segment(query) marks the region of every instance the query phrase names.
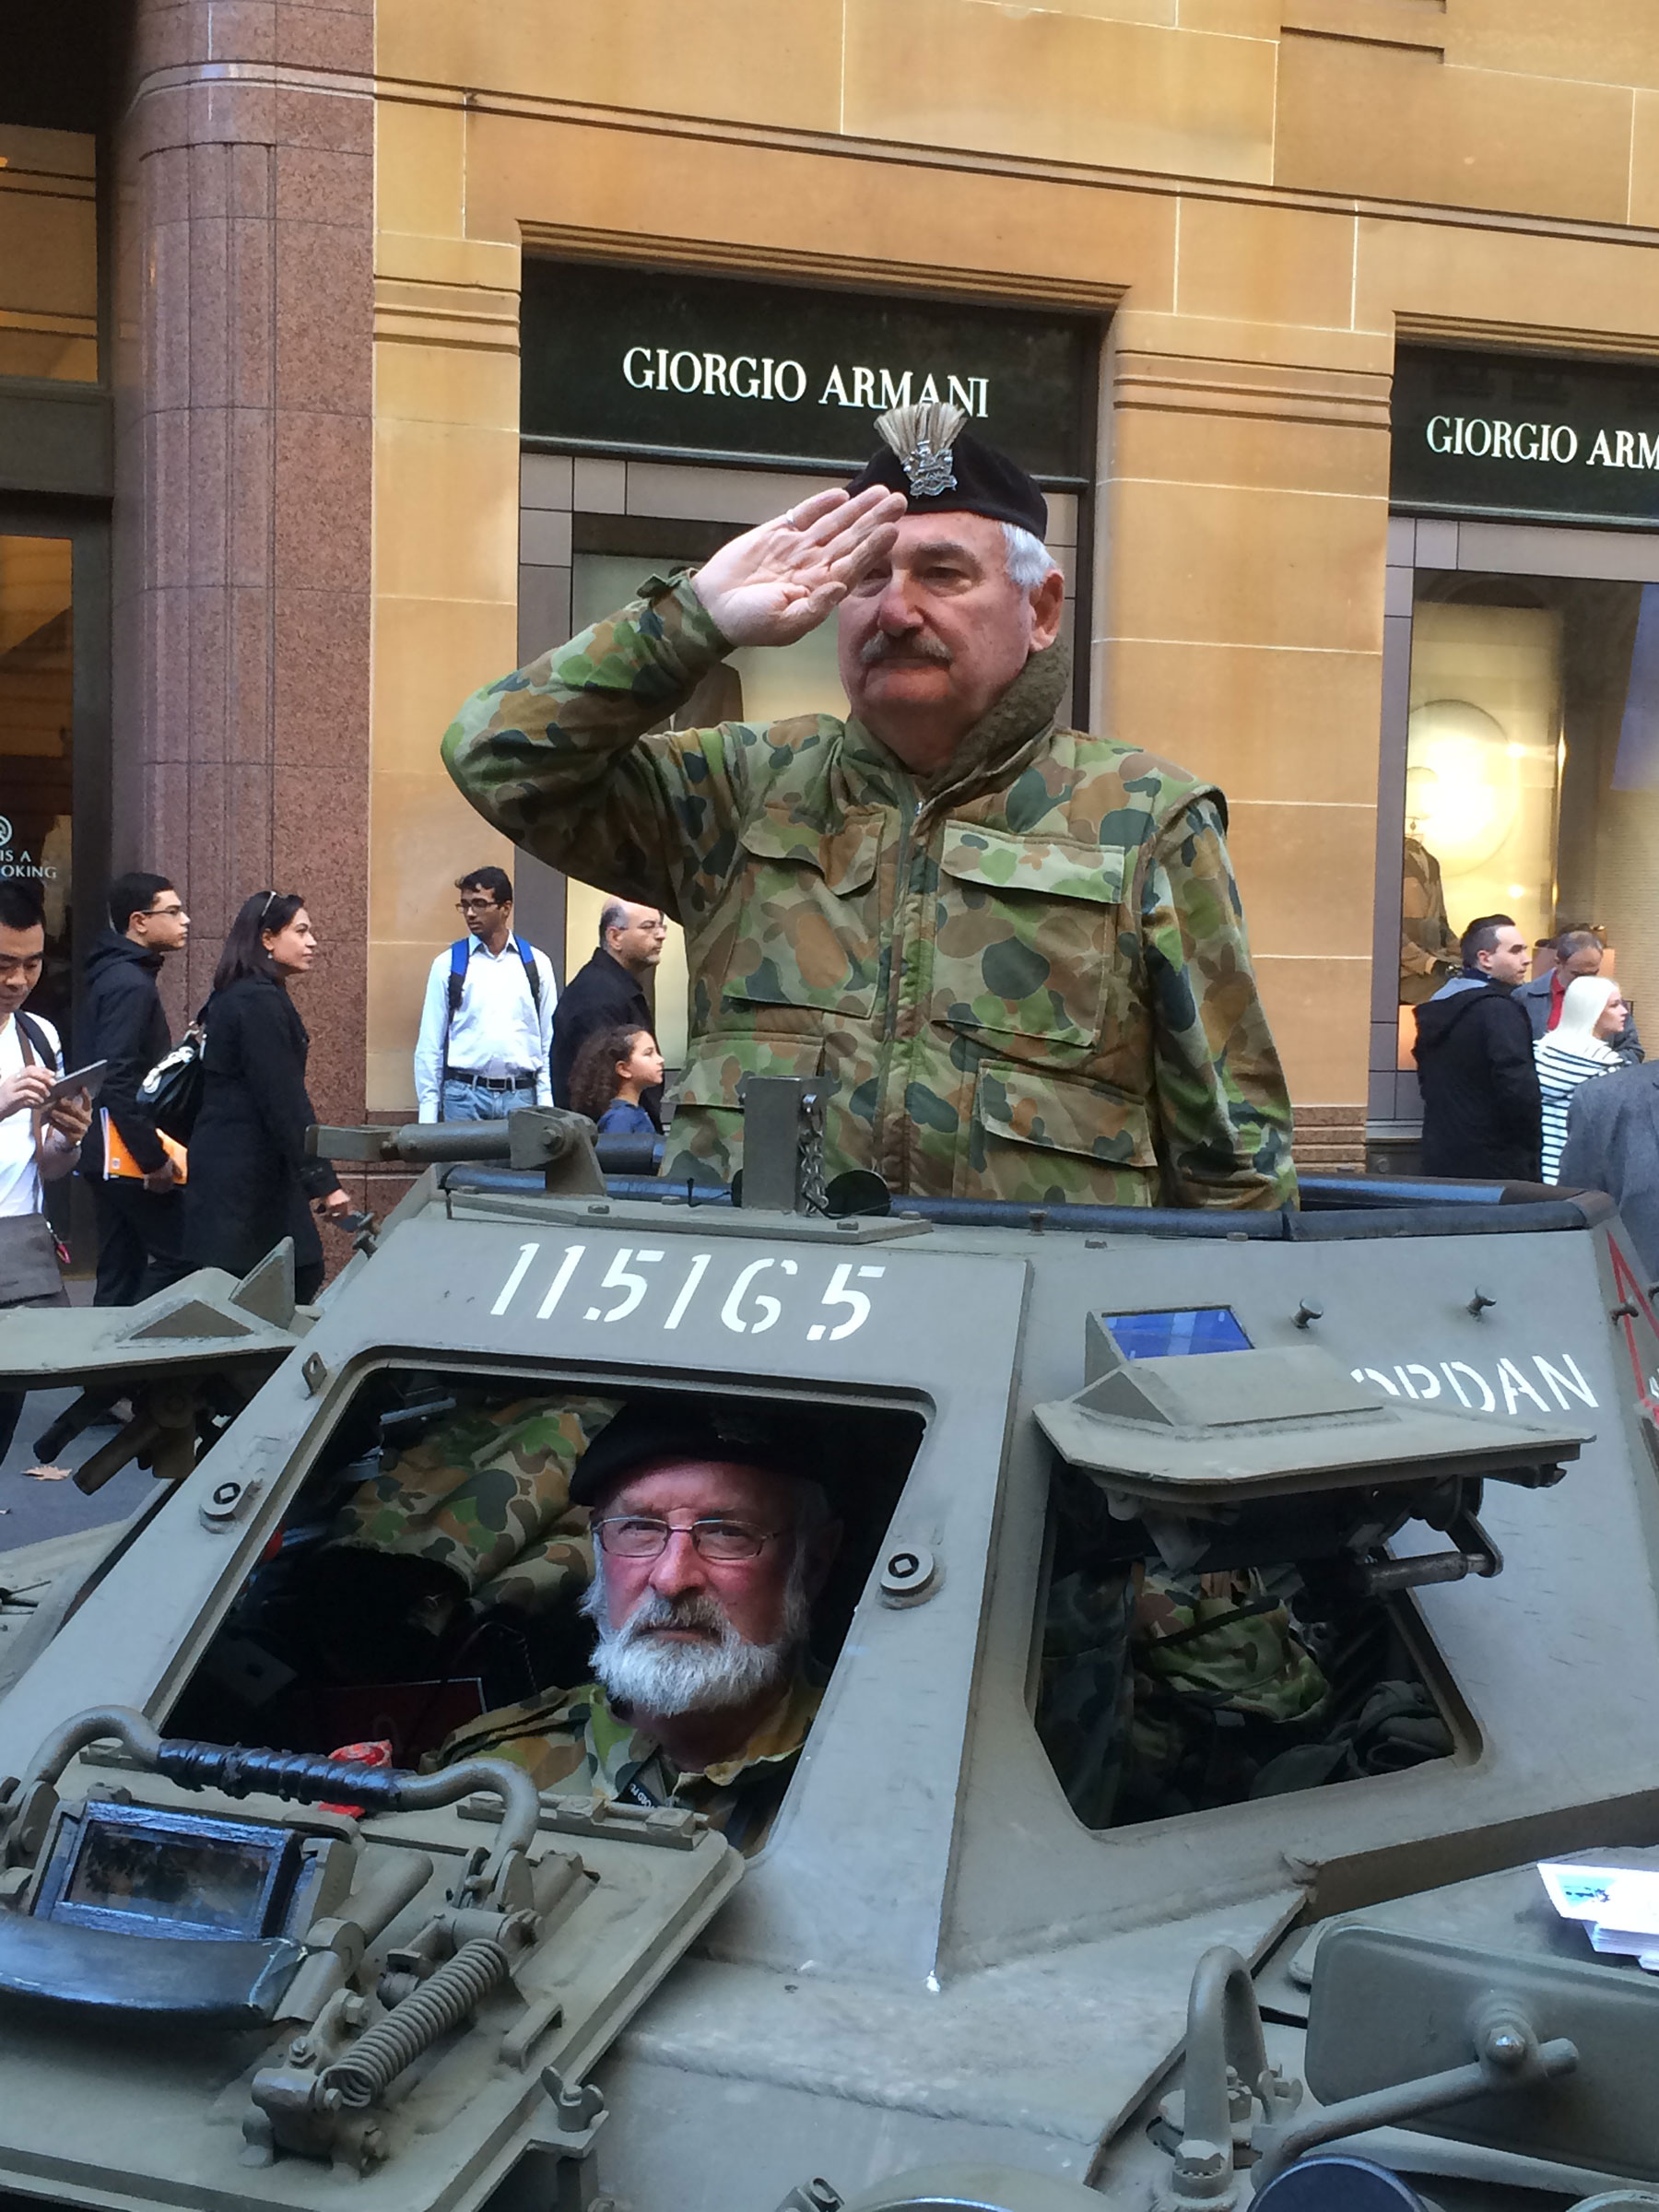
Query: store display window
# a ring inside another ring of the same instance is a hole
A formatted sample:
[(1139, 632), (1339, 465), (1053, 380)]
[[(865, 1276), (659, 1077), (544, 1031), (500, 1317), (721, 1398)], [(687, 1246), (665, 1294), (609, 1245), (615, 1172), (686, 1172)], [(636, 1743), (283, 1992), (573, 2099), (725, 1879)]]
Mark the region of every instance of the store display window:
[(1590, 928), (1604, 941), (1604, 972), (1616, 972), (1625, 995), (1639, 1007), (1659, 985), (1659, 910), (1651, 889), (1659, 850), (1659, 584), (1569, 577), (1418, 570), (1414, 582), (1406, 748), (1399, 980), (1399, 1066), (1410, 1068), (1416, 1007), (1457, 971), (1459, 933), (1479, 915), (1508, 914), (1547, 963), (1547, 941), (1568, 928)]

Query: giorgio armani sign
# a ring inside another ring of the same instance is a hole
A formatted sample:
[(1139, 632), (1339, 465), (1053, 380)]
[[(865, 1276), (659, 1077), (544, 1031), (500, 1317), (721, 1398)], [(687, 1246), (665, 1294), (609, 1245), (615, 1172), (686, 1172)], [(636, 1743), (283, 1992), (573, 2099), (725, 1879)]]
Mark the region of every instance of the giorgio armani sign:
[(1659, 364), (1542, 361), (1518, 356), (1488, 355), (1402, 347), (1395, 364), (1391, 497), (1397, 505), (1428, 512), (1486, 512), (1513, 517), (1659, 527)]
[(890, 406), (936, 398), (960, 406), (990, 439), (1050, 484), (1080, 483), (1085, 472), (1085, 426), (1096, 334), (1087, 323), (994, 308), (963, 307), (690, 275), (525, 260), (522, 332), (523, 430), (574, 450), (665, 453), (855, 467), (875, 449), (874, 417)]

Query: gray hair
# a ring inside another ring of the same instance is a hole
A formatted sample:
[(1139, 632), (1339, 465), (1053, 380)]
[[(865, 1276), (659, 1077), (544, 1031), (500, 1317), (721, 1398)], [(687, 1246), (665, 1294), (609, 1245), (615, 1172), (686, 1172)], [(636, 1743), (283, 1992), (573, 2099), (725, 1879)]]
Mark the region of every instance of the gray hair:
[(1058, 565), (1044, 544), (1032, 533), (1020, 526), (1004, 521), (1001, 524), (1005, 541), (1006, 571), (1009, 581), (1022, 589), (1036, 589), (1051, 572), (1057, 572)]
[(600, 918), (598, 942), (601, 948), (606, 948), (608, 934), (613, 928), (621, 929), (627, 926), (629, 918), (627, 902), (611, 897), (603, 906)]

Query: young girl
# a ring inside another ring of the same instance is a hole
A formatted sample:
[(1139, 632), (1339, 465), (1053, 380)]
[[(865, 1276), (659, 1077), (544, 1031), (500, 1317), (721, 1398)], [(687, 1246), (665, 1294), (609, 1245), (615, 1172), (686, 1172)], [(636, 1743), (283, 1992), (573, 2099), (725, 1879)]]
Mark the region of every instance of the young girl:
[(572, 1069), (570, 1087), (571, 1107), (595, 1122), (600, 1134), (654, 1134), (657, 1125), (641, 1100), (641, 1092), (661, 1084), (664, 1073), (664, 1058), (651, 1031), (632, 1026), (617, 1026), (597, 1032), (582, 1045)]

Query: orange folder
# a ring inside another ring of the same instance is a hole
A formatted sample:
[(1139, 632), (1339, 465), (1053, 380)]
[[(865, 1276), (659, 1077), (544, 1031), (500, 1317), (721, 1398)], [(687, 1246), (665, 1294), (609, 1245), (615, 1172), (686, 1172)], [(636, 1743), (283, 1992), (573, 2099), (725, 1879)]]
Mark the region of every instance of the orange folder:
[[(107, 1180), (142, 1180), (145, 1171), (135, 1160), (123, 1139), (108, 1110), (100, 1110), (104, 1146), (104, 1175)], [(185, 1147), (163, 1133), (157, 1132), (160, 1142), (175, 1168), (181, 1185), (187, 1180), (187, 1155)]]

